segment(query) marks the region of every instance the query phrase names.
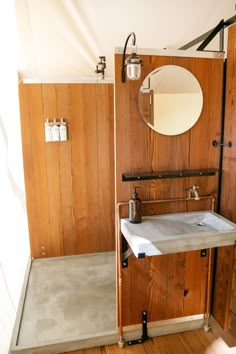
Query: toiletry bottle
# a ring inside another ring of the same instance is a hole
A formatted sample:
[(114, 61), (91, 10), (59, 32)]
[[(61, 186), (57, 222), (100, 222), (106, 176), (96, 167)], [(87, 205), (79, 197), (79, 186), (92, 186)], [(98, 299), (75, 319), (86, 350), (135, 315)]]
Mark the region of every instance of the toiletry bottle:
[(60, 127), (59, 125), (60, 137), (60, 141), (66, 141), (67, 139), (67, 131), (66, 122), (63, 121), (63, 118), (61, 118)]
[(142, 205), (141, 201), (136, 190), (137, 188), (141, 188), (139, 187), (134, 187), (134, 190), (132, 194), (132, 198), (129, 201), (129, 221), (132, 223), (141, 223), (142, 219), (141, 209)]
[(52, 128), (49, 121), (49, 118), (47, 118), (45, 124), (45, 141), (48, 142), (52, 141)]
[(58, 141), (60, 140), (59, 133), (59, 126), (56, 120), (56, 117), (53, 122), (52, 131), (52, 140), (54, 141)]

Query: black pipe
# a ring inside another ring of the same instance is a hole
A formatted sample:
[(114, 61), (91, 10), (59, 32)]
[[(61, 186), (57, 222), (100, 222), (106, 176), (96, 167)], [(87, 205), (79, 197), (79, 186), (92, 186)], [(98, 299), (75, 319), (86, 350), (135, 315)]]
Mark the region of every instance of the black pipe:
[(219, 165), (219, 172), (218, 187), (217, 206), (217, 212), (220, 213), (221, 199), (222, 180), (223, 156), (223, 152), (224, 144), (223, 146), (224, 138), (225, 118), (225, 112), (226, 92), (226, 79), (227, 65), (227, 61), (226, 59), (224, 63), (223, 74), (223, 86), (222, 91), (223, 89), (222, 96), (222, 104), (221, 123), (221, 133), (220, 140), (222, 144), (219, 148), (220, 148)]

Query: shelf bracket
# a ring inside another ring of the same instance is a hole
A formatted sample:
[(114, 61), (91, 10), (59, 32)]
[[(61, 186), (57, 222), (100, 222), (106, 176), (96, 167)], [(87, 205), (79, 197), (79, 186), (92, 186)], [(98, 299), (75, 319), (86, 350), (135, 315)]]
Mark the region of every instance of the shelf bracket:
[[(132, 249), (128, 246), (128, 242), (127, 241), (123, 235), (122, 233), (122, 253), (121, 257), (122, 263), (122, 268), (127, 268), (128, 266), (128, 259), (133, 253)], [(146, 254), (144, 252), (142, 253), (138, 253), (138, 259), (145, 258)]]
[(149, 338), (147, 332), (147, 311), (143, 311), (142, 314), (142, 337), (140, 339), (132, 340), (127, 342), (129, 346), (130, 345), (133, 345), (140, 344), (147, 340)]
[(132, 248), (128, 248), (125, 252), (122, 253), (122, 268), (127, 268), (128, 266), (128, 259), (133, 253), (131, 249)]
[(122, 268), (127, 268), (128, 266), (128, 258), (133, 254), (132, 249), (128, 247), (128, 243), (127, 241), (123, 235), (124, 234), (120, 234), (122, 235), (122, 252), (121, 256), (122, 264)]

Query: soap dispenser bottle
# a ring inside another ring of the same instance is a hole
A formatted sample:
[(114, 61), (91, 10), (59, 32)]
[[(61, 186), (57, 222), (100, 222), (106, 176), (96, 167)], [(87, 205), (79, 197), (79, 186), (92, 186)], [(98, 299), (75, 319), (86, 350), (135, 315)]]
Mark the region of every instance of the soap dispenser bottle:
[(134, 187), (134, 190), (132, 194), (132, 198), (129, 201), (129, 221), (132, 223), (141, 223), (142, 219), (142, 215), (141, 210), (142, 204), (137, 192), (136, 189), (141, 187)]
[(52, 129), (52, 140), (54, 141), (58, 141), (60, 140), (59, 133), (59, 126), (56, 120), (56, 118), (54, 118)]
[(59, 125), (60, 141), (66, 141), (67, 139), (67, 132), (66, 121), (65, 123), (62, 117), (61, 119), (61, 123), (60, 121)]

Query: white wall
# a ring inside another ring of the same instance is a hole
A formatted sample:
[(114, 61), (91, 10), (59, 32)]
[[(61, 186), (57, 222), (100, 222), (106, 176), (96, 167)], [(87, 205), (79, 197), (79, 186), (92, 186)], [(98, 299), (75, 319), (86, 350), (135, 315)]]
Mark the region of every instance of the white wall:
[[(106, 77), (113, 77), (113, 68), (114, 48), (118, 46), (123, 47), (128, 34), (134, 30), (137, 37), (138, 48), (177, 49), (215, 27), (222, 19), (226, 20), (235, 15), (235, 0), (138, 0), (20, 0), (16, 0), (16, 6), (19, 36), (21, 47), (21, 75), (25, 78), (29, 77), (33, 78), (68, 77), (75, 80), (83, 76), (96, 78), (95, 70), (99, 55), (104, 55), (107, 59)], [(209, 46), (208, 49), (218, 49), (218, 37), (213, 46)]]
[(17, 56), (14, 4), (14, 0), (0, 0), (0, 42), (1, 46), (0, 87), (0, 195), (0, 334), (0, 354), (8, 353), (8, 351), (16, 314), (19, 299), (26, 268), (29, 258), (29, 244), (23, 173), (22, 153), (20, 127), (18, 95)]

